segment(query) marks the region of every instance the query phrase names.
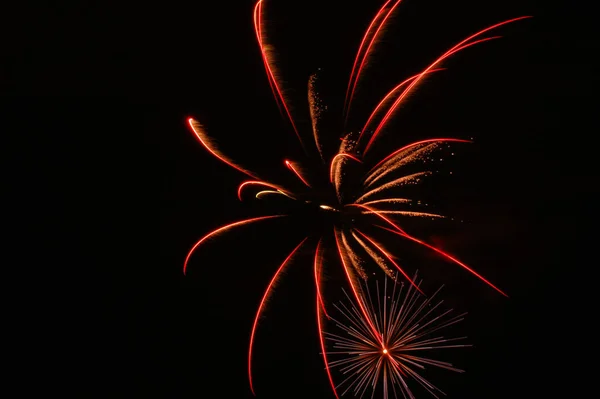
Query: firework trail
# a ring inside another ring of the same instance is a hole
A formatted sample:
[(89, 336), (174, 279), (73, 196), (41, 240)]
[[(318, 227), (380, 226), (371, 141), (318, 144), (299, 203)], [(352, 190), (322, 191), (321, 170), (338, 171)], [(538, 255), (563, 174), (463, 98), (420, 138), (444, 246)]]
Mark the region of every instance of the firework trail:
[(281, 273), (290, 262), (292, 258), (308, 238), (303, 239), (287, 257), (276, 271), (267, 287), (259, 305), (251, 331), (248, 358), (248, 371), (251, 391), (254, 395), (254, 389), (252, 379), (252, 354), (254, 339), (259, 318), (262, 314), (263, 309), (269, 296)]
[[(353, 133), (346, 126), (358, 83), (364, 71), (366, 63), (400, 1), (387, 0), (375, 15), (360, 44), (350, 75), (344, 106), (344, 136), (337, 152), (333, 154), (325, 154), (323, 146), (324, 136), (319, 122), (323, 108), (315, 87), (315, 75), (309, 79), (308, 102), (312, 125), (312, 141), (322, 161), (329, 160), (325, 175), (307, 174), (298, 161), (284, 160), (284, 165), (301, 185), (301, 190), (291, 190), (284, 184), (276, 184), (266, 180), (222, 154), (208, 137), (202, 125), (191, 117), (188, 122), (193, 134), (212, 155), (251, 178), (238, 186), (238, 199), (253, 198), (266, 201), (275, 195), (309, 206), (316, 207), (331, 220), (336, 258), (342, 269), (358, 312), (356, 316), (367, 324), (365, 334), (379, 334), (379, 323), (361, 293), (360, 283), (367, 277), (362, 258), (372, 259), (389, 277), (404, 279), (414, 292), (421, 292), (418, 286), (385, 246), (376, 240), (366, 227), (375, 227), (393, 237), (428, 249), (465, 270), (501, 294), (506, 294), (476, 271), (452, 255), (408, 233), (401, 225), (402, 217), (436, 219), (444, 216), (415, 209), (419, 201), (399, 195), (395, 192), (408, 184), (417, 184), (432, 172), (428, 170), (402, 173), (406, 166), (425, 160), (430, 153), (445, 144), (470, 142), (462, 139), (443, 137), (423, 140), (403, 146), (378, 160), (369, 159), (366, 155), (405, 99), (431, 73), (441, 71), (441, 64), (455, 53), (500, 36), (480, 37), (486, 33), (501, 26), (529, 17), (522, 17), (504, 21), (482, 30), (459, 42), (439, 57), (420, 73), (405, 80), (390, 90), (376, 106), (358, 130)], [(272, 49), (266, 38), (264, 23), (265, 0), (259, 0), (255, 5), (253, 18), (255, 33), (268, 80), (281, 113), (289, 122), (303, 149), (307, 152), (307, 145), (294, 120), (272, 62)], [(411, 367), (419, 360), (405, 355), (403, 363), (398, 360), (387, 360), (374, 369), (387, 375), (385, 386), (400, 386), (408, 392), (402, 377), (410, 376), (429, 387), (424, 381), (416, 377)], [(303, 241), (289, 255), (276, 271), (263, 296), (252, 328), (248, 361), (250, 385), (254, 393), (251, 368), (253, 344), (259, 315), (264, 312), (264, 305), (282, 269), (288, 266), (298, 249), (309, 244)], [(188, 265), (193, 254), (211, 238), (234, 228), (256, 222), (290, 215), (271, 215), (233, 222), (210, 232), (193, 245), (184, 262), (184, 273), (188, 272)], [(319, 236), (319, 243), (316, 247), (314, 270), (317, 299), (317, 320), (320, 327), (328, 316), (321, 290), (322, 259), (326, 254)], [(360, 182), (359, 187), (345, 185), (345, 181)], [(328, 190), (332, 193), (331, 198), (324, 198), (322, 193)], [(256, 190), (252, 196), (244, 196), (245, 191)], [(368, 383), (364, 381), (356, 383), (362, 388)], [(381, 208), (387, 205), (394, 209)]]
[[(452, 310), (441, 311), (440, 305), (444, 302), (435, 299), (441, 288), (428, 298), (423, 297), (412, 285), (405, 286), (392, 281), (392, 293), (388, 292), (388, 279), (385, 278), (382, 292), (377, 281), (374, 300), (367, 284), (362, 284), (361, 295), (366, 303), (368, 318), (356, 305), (356, 300), (344, 291), (347, 300), (333, 306), (337, 311), (335, 317), (329, 316), (329, 320), (334, 323), (340, 333), (324, 332), (320, 323), (320, 336), (330, 343), (331, 350), (327, 350), (326, 344), (322, 346), (328, 377), (336, 398), (340, 389), (342, 397), (347, 394), (361, 398), (371, 389), (371, 399), (377, 391), (384, 399), (400, 397), (414, 399), (415, 397), (410, 387), (410, 381), (414, 381), (437, 399), (439, 393), (446, 395), (422, 375), (429, 366), (463, 373), (449, 363), (429, 358), (426, 352), (434, 350), (469, 347), (470, 345), (458, 343), (467, 337), (449, 338), (439, 335), (440, 331), (463, 320), (466, 313), (452, 316)], [(336, 385), (332, 371), (338, 369), (343, 380)], [(375, 324), (375, 330), (371, 329), (371, 324)]]
[[(356, 56), (355, 62), (351, 74), (345, 101), (346, 106), (345, 110), (346, 118), (346, 123), (354, 95), (355, 90), (366, 62), (380, 33), (385, 26), (388, 19), (395, 9), (401, 2), (401, 0), (394, 1), (388, 0), (381, 8), (373, 19), (364, 36)], [(368, 44), (363, 53), (362, 49), (368, 40)], [(358, 63), (358, 69), (356, 67)]]

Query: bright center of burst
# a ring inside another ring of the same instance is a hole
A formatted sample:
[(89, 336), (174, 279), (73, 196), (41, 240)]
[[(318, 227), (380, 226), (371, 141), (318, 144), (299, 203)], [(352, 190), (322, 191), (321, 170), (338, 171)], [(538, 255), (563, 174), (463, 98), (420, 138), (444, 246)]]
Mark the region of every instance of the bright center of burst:
[(388, 352), (388, 351), (385, 347), (382, 352), (383, 352), (384, 355), (389, 353)]
[(330, 211), (336, 211), (338, 210), (330, 206), (326, 205), (320, 205), (319, 207), (322, 209)]

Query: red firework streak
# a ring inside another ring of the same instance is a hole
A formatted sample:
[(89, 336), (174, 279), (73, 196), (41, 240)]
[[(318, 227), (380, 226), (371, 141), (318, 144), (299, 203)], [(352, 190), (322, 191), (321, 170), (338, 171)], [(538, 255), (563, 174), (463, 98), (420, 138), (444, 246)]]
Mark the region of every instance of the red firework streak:
[[(341, 188), (344, 175), (342, 171), (349, 161), (365, 166), (365, 156), (403, 101), (428, 74), (442, 70), (440, 64), (456, 53), (472, 46), (498, 37), (481, 37), (484, 33), (507, 24), (530, 17), (525, 16), (504, 21), (482, 30), (461, 41), (439, 57), (420, 73), (403, 81), (391, 90), (375, 107), (359, 132), (359, 137), (355, 142), (347, 136), (343, 139), (338, 151), (331, 158), (326, 179), (336, 192), (338, 202), (333, 204), (315, 203), (325, 212), (352, 213), (353, 217), (360, 217), (362, 226), (370, 225), (375, 226), (413, 244), (425, 247), (467, 271), (501, 294), (507, 296), (504, 292), (471, 268), (453, 256), (405, 231), (396, 218), (407, 217), (438, 218), (444, 216), (410, 209), (402, 209), (402, 205), (415, 205), (415, 201), (390, 194), (391, 189), (419, 182), (429, 171), (398, 175), (404, 166), (417, 160), (423, 160), (426, 155), (443, 144), (454, 142), (465, 143), (470, 140), (443, 137), (421, 140), (402, 147), (379, 160), (362, 178), (362, 189), (349, 201), (342, 201)], [(357, 279), (366, 277), (355, 248), (365, 253), (389, 276), (395, 279), (401, 275), (417, 292), (421, 290), (387, 250), (371, 236), (361, 229), (333, 224), (336, 251), (354, 301), (358, 306), (358, 310), (373, 337), (380, 336), (376, 323), (369, 311)], [(265, 194), (281, 195), (292, 201), (309, 198), (313, 186), (302, 173), (298, 163), (284, 159), (284, 164), (302, 184), (305, 191), (301, 195), (280, 185), (269, 182), (223, 155), (210, 140), (201, 124), (189, 117), (188, 123), (194, 135), (211, 154), (252, 179), (239, 184), (237, 195), (242, 201), (244, 191), (258, 187), (266, 189), (255, 194), (259, 200)], [(347, 123), (356, 88), (366, 63), (389, 19), (401, 1), (388, 0), (376, 13), (361, 42), (350, 75), (344, 107), (344, 119)], [(259, 0), (254, 7), (254, 28), (268, 80), (279, 109), (291, 125), (304, 150), (307, 150), (276, 76), (266, 41), (263, 24), (264, 0)], [(321, 347), (328, 375), (334, 394), (338, 397), (329, 369), (322, 331), (323, 317), (329, 318), (322, 293), (321, 282), (324, 252), (321, 238), (315, 248), (314, 267), (317, 319)], [(268, 285), (260, 302), (251, 331), (248, 358), (248, 371), (251, 390), (255, 392), (252, 376), (252, 352), (258, 321), (264, 310), (265, 303), (281, 273), (292, 261), (295, 254), (305, 245), (307, 237), (293, 249), (276, 271)], [(233, 222), (210, 232), (193, 245), (186, 257), (184, 264), (184, 275), (187, 271), (191, 255), (208, 239), (237, 227), (277, 218), (283, 218), (288, 215), (271, 215)], [(316, 126), (319, 118), (318, 101), (309, 101), (313, 126), (313, 138), (318, 151), (323, 156)], [(314, 96), (312, 88), (309, 83), (309, 96)], [(386, 227), (377, 224), (383, 222)]]

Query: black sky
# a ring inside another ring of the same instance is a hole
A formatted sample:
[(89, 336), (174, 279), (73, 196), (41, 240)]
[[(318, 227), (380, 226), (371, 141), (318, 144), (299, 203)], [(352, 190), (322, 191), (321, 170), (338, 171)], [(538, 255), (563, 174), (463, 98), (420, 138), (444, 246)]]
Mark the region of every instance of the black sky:
[[(13, 369), (26, 390), (89, 397), (103, 396), (251, 398), (246, 377), (246, 350), (254, 311), (272, 272), (304, 235), (283, 223), (245, 229), (216, 241), (194, 260), (188, 278), (180, 271), (188, 248), (207, 231), (231, 221), (268, 212), (269, 208), (237, 201), (236, 188), (246, 178), (209, 155), (195, 140), (184, 123), (188, 115), (199, 119), (224, 150), (272, 178), (293, 181), (282, 159), (303, 160), (300, 148), (273, 101), (252, 30), (252, 0), (238, 1), (126, 5), (109, 1), (70, 5), (22, 5), (9, 11), (1, 59), (2, 118), (9, 157), (8, 182), (17, 198), (13, 238), (29, 244), (14, 247), (26, 263), (10, 261), (18, 287), (9, 305), (14, 311), (20, 345)], [(379, 151), (417, 139), (446, 134), (475, 138), (475, 145), (457, 148), (454, 179), (420, 192), (465, 223), (422, 231), (424, 237), (459, 255), (508, 292), (507, 300), (455, 267), (419, 252), (432, 265), (431, 284), (447, 283), (448, 302), (471, 314), (462, 330), (477, 347), (448, 357), (468, 371), (463, 375), (440, 373), (435, 382), (452, 398), (575, 397), (593, 388), (581, 376), (586, 373), (588, 333), (593, 335), (593, 290), (587, 288), (596, 268), (593, 200), (598, 197), (595, 164), (597, 40), (590, 11), (570, 2), (543, 4), (533, 1), (462, 1), (404, 0), (364, 80), (362, 99), (373, 102), (404, 77), (417, 73), (442, 52), (471, 33), (502, 20), (526, 14), (535, 18), (499, 29), (502, 39), (467, 50), (446, 64), (447, 70), (425, 84), (394, 122)], [(291, 103), (305, 121), (307, 77), (321, 67), (332, 108), (342, 97), (358, 42), (380, 1), (270, 1), (268, 26)], [(309, 246), (278, 287), (257, 339), (255, 376), (259, 398), (331, 398), (318, 352)], [(341, 132), (330, 132), (335, 143)]]

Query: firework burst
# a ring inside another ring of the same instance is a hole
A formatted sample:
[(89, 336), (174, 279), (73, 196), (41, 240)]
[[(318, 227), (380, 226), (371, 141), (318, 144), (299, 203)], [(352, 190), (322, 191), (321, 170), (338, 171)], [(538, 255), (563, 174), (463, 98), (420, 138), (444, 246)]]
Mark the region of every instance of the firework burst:
[[(292, 190), (281, 184), (271, 183), (221, 153), (211, 141), (202, 125), (192, 117), (188, 121), (189, 127), (201, 144), (215, 157), (252, 179), (239, 184), (237, 195), (243, 201), (246, 191), (255, 190), (253, 197), (259, 200), (277, 196), (311, 207), (330, 222), (338, 257), (351, 292), (364, 320), (370, 320), (367, 306), (360, 295), (357, 279), (367, 277), (360, 260), (364, 257), (371, 258), (391, 278), (403, 277), (417, 291), (421, 290), (385, 247), (375, 240), (370, 230), (374, 228), (415, 245), (425, 247), (464, 269), (503, 295), (505, 293), (471, 268), (453, 256), (407, 232), (401, 225), (401, 218), (443, 218), (444, 216), (417, 209), (419, 201), (394, 194), (403, 187), (416, 184), (433, 172), (426, 170), (408, 173), (405, 166), (425, 160), (428, 154), (444, 145), (470, 142), (462, 139), (441, 137), (423, 140), (403, 146), (380, 160), (369, 158), (368, 153), (394, 114), (427, 75), (441, 70), (441, 63), (454, 54), (476, 44), (498, 38), (498, 36), (481, 37), (491, 30), (527, 17), (521, 17), (502, 22), (482, 30), (461, 41), (439, 57), (420, 73), (403, 81), (391, 90), (376, 106), (357, 134), (346, 133), (353, 131), (346, 127), (356, 88), (368, 58), (376, 44), (389, 17), (401, 2), (388, 0), (374, 17), (361, 43), (350, 75), (344, 108), (342, 141), (336, 154), (327, 154), (324, 150), (322, 133), (319, 129), (322, 104), (315, 89), (314, 76), (309, 81), (309, 107), (313, 130), (309, 136), (315, 145), (308, 145), (293, 119), (271, 60), (271, 48), (265, 41), (263, 21), (264, 0), (260, 0), (255, 4), (253, 21), (255, 32), (268, 80), (279, 108), (307, 154), (312, 150), (327, 167), (328, 174), (319, 178), (309, 179), (298, 162), (284, 160), (283, 164), (298, 181), (304, 190)], [(261, 300), (251, 333), (249, 356), (250, 389), (254, 392), (251, 369), (252, 349), (257, 323), (271, 290), (283, 269), (290, 264), (295, 253), (307, 243), (305, 238), (289, 255), (276, 271)], [(210, 238), (238, 227), (290, 215), (270, 215), (230, 223), (205, 235), (191, 248), (184, 262), (184, 275), (187, 271), (192, 254)], [(320, 239), (316, 249), (314, 270), (319, 312), (327, 315), (319, 285), (321, 269), (322, 246)], [(350, 164), (360, 165), (360, 174), (352, 174), (351, 180), (360, 182), (358, 189), (345, 189)], [(370, 325), (371, 331), (376, 332), (376, 325)], [(328, 191), (332, 195), (322, 195)]]
[[(367, 284), (361, 284), (361, 293), (367, 310), (366, 317), (349, 295), (345, 291), (347, 301), (334, 305), (340, 318), (329, 317), (341, 333), (321, 332), (332, 345), (332, 349), (326, 352), (328, 361), (326, 365), (329, 378), (336, 397), (339, 389), (342, 396), (348, 394), (362, 398), (369, 390), (372, 398), (376, 393), (385, 399), (399, 397), (414, 399), (414, 394), (409, 386), (411, 381), (415, 382), (436, 398), (438, 393), (445, 394), (438, 388), (422, 376), (428, 367), (435, 367), (458, 372), (464, 371), (454, 367), (449, 363), (429, 358), (427, 353), (435, 350), (467, 347), (471, 345), (459, 343), (467, 337), (449, 338), (439, 335), (442, 330), (463, 320), (466, 313), (452, 316), (452, 310), (441, 311), (442, 300), (433, 303), (441, 288), (428, 298), (423, 297), (412, 285), (397, 284), (393, 280), (391, 296), (388, 290), (388, 279), (385, 279), (382, 292), (377, 281), (374, 300)], [(332, 373), (335, 369), (339, 370), (342, 381), (334, 386)]]

